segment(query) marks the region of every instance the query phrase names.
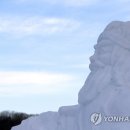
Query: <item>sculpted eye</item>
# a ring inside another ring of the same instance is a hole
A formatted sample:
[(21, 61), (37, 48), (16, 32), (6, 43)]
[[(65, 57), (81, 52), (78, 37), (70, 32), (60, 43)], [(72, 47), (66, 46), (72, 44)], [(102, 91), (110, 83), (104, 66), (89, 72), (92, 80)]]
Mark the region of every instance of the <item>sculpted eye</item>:
[(103, 48), (102, 46), (100, 51), (107, 52), (111, 52), (112, 51), (112, 47), (110, 46), (104, 46)]
[(105, 39), (101, 41), (100, 42), (100, 43), (94, 46), (95, 49), (99, 49), (97, 50), (101, 52), (107, 52), (105, 53), (110, 52), (111, 52), (113, 48), (113, 43), (106, 39)]
[(99, 53), (99, 54), (106, 53), (111, 53), (113, 49), (113, 45), (112, 47), (111, 44), (107, 44), (103, 45), (100, 45), (95, 47), (96, 49)]

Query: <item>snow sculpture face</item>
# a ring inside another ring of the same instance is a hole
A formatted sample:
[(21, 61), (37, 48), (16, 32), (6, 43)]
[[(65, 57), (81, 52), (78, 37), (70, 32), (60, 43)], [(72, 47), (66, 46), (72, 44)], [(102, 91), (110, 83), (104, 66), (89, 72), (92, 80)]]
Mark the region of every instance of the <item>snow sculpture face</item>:
[(128, 29), (126, 28), (126, 24), (129, 24), (130, 26), (130, 21), (129, 23), (119, 22), (113, 22), (107, 26), (103, 33), (99, 37), (97, 45), (94, 46), (95, 50), (95, 52), (94, 54), (90, 59), (91, 62), (89, 67), (90, 67), (91, 72), (88, 77), (84, 85), (81, 89), (78, 96), (78, 100), (79, 104), (88, 104), (93, 101), (93, 99), (97, 97), (106, 87), (109, 87), (113, 85), (114, 82), (114, 85), (119, 87), (123, 86), (128, 87), (130, 88), (130, 41), (128, 40), (130, 36), (130, 28)]
[(113, 49), (114, 46), (109, 40), (105, 39), (103, 40), (98, 44), (94, 46), (95, 51), (94, 55), (90, 57), (90, 63), (91, 61), (89, 68), (90, 66), (90, 70), (92, 71), (96, 71), (95, 70), (108, 66), (106, 65), (111, 65), (111, 55), (112, 55), (111, 53)]
[(111, 62), (112, 52), (114, 48), (115, 45), (111, 43), (112, 42), (108, 39), (102, 39), (98, 44), (94, 46), (95, 50), (95, 51), (94, 55), (90, 57), (90, 62), (91, 62), (89, 67), (91, 71), (91, 72), (88, 77), (84, 85), (81, 90), (80, 89), (78, 100), (80, 105), (81, 104), (85, 104), (90, 103), (93, 99), (97, 97), (103, 89), (107, 87), (111, 79)]

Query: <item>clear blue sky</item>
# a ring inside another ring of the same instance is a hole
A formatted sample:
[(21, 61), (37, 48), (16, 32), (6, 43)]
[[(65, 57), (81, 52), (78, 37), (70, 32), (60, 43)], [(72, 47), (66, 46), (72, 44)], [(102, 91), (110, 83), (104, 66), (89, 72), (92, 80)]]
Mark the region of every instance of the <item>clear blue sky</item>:
[(111, 0), (107, 1), (101, 0), (1, 0), (0, 3), (0, 111), (7, 110), (11, 110), (30, 113), (40, 113), (49, 110), (57, 110), (59, 106), (66, 105), (72, 105), (77, 103), (77, 97), (79, 89), (82, 87), (86, 78), (89, 73), (89, 58), (93, 53), (93, 47), (99, 35), (108, 23), (115, 20), (121, 20), (126, 21), (130, 19), (130, 0)]

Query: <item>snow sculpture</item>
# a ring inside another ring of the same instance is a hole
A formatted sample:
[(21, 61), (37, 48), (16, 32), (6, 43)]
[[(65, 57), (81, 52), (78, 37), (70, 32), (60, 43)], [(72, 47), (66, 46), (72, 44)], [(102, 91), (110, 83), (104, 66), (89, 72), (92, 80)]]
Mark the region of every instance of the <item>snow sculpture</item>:
[(11, 129), (14, 130), (129, 130), (130, 128), (130, 22), (124, 22), (117, 21), (110, 23), (100, 35), (97, 44), (94, 46), (95, 50), (94, 56), (90, 57), (91, 64), (89, 65), (91, 72), (88, 77), (84, 85), (81, 89), (78, 96), (78, 104), (74, 106), (67, 106), (59, 108), (59, 112), (50, 112), (42, 113), (40, 116), (32, 117), (20, 123), (22, 124)]

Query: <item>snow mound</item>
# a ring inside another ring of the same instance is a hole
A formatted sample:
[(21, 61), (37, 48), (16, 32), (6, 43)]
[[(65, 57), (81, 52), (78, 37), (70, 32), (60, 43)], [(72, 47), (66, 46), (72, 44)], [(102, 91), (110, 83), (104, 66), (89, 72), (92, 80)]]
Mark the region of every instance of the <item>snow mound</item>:
[(60, 107), (58, 112), (47, 112), (43, 113), (38, 116), (29, 118), (30, 119), (25, 120), (18, 126), (12, 128), (12, 130), (130, 130), (130, 22), (126, 22), (114, 21), (109, 24), (101, 34), (98, 39), (97, 43), (94, 47), (95, 51), (94, 55), (90, 57), (91, 63), (89, 67), (91, 71), (85, 83), (79, 92), (78, 97), (78, 104), (73, 106), (66, 106)]

